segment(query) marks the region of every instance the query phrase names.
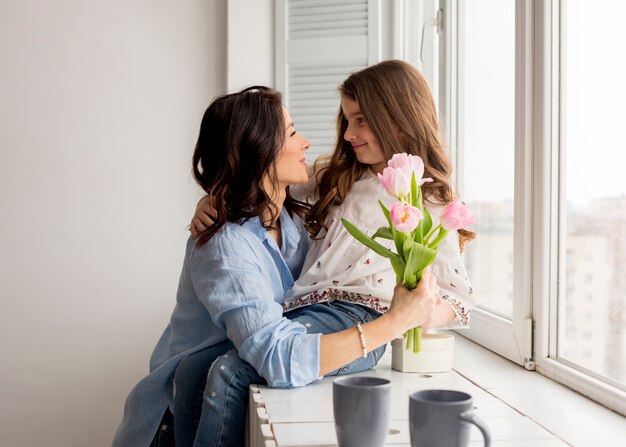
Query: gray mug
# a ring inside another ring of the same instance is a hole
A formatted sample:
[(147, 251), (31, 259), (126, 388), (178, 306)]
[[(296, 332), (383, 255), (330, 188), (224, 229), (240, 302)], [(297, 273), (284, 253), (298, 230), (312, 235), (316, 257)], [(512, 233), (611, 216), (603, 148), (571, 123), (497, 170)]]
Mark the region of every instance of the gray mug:
[(410, 394), (409, 411), (410, 438), (412, 447), (435, 447), (439, 446), (454, 447), (466, 447), (469, 441), (470, 427), (469, 423), (476, 425), (482, 433), (486, 447), (490, 447), (490, 437), (488, 429), (485, 423), (473, 414), (472, 396), (464, 392), (449, 390), (423, 390)]
[(338, 442), (340, 447), (379, 447), (383, 446), (388, 432), (391, 390), (391, 381), (382, 378), (363, 376), (350, 376), (335, 379), (333, 383), (333, 401), (335, 425)]

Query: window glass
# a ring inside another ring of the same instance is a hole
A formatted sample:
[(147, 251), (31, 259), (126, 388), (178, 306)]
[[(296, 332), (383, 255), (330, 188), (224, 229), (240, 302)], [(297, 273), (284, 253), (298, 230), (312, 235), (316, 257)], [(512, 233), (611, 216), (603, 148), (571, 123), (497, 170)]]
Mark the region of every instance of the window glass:
[(592, 4), (578, 1), (562, 2), (561, 21), (561, 129), (560, 138), (562, 163), (561, 180), (562, 190), (560, 250), (560, 271), (565, 280), (560, 280), (558, 339), (558, 357), (622, 385), (626, 385), (626, 182), (624, 174), (626, 163), (626, 145), (624, 138), (624, 124), (626, 117), (626, 62), (624, 55), (626, 2), (618, 0), (598, 0)]
[(514, 184), (515, 55), (515, 0), (476, 0), (471, 2), (459, 2), (458, 21), (459, 25), (458, 36), (458, 165), (462, 198), (477, 217), (477, 223), (471, 228), (477, 233), (477, 237), (468, 247), (465, 254), (465, 260), (477, 297), (479, 306), (511, 320), (513, 312), (513, 254)]

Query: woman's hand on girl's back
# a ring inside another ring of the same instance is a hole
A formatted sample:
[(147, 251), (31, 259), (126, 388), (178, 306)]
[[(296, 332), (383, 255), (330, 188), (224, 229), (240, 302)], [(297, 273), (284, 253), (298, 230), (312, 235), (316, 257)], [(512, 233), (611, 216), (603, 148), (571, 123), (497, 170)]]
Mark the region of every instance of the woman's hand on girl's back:
[(213, 224), (213, 220), (210, 215), (215, 213), (215, 209), (213, 207), (213, 202), (210, 196), (206, 195), (199, 200), (193, 217), (189, 226), (192, 238), (197, 239), (200, 234)]
[(421, 279), (417, 286), (414, 290), (408, 290), (404, 285), (400, 284), (396, 285), (390, 308), (388, 312), (402, 329), (403, 332), (414, 327), (419, 326), (434, 319), (437, 301), (435, 290), (437, 290), (437, 281), (435, 276), (431, 274), (430, 266), (424, 270)]

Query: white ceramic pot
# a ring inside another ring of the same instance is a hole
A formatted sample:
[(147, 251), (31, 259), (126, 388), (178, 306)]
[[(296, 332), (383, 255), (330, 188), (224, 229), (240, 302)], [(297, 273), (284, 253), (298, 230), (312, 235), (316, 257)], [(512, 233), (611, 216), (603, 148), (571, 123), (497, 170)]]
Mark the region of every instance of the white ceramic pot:
[(406, 349), (406, 340), (402, 338), (398, 338), (392, 341), (392, 369), (402, 372), (431, 373), (442, 372), (447, 372), (451, 370), (452, 366), (454, 346), (454, 336), (449, 334), (422, 334), (421, 341), (421, 351), (415, 354), (412, 349)]

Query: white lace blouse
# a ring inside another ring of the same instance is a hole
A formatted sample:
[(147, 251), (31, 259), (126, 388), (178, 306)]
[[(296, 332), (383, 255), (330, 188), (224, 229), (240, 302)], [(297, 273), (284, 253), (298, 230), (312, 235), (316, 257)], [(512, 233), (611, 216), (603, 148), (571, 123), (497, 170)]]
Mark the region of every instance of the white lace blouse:
[[(378, 203), (378, 198), (388, 207), (395, 199), (388, 195), (374, 174), (368, 171), (353, 186), (342, 205), (332, 208), (326, 219), (328, 230), (323, 239), (312, 241), (300, 277), (288, 293), (283, 306), (286, 312), (302, 306), (326, 301), (341, 300), (367, 306), (383, 313), (388, 309), (396, 282), (396, 277), (389, 260), (375, 253), (352, 237), (341, 223), (341, 218), (346, 219), (370, 236), (380, 227), (389, 226)], [(474, 305), (473, 292), (459, 251), (458, 232), (454, 231), (448, 234), (441, 245), (431, 268), (438, 281), (441, 299), (450, 305), (457, 316), (445, 328), (463, 328), (469, 326), (469, 312)], [(290, 189), (291, 195), (301, 200), (313, 200), (315, 182), (314, 175), (307, 184)], [(437, 225), (442, 207), (427, 207), (433, 219), (433, 225)], [(395, 252), (394, 242), (384, 239), (376, 240)]]

